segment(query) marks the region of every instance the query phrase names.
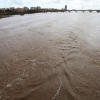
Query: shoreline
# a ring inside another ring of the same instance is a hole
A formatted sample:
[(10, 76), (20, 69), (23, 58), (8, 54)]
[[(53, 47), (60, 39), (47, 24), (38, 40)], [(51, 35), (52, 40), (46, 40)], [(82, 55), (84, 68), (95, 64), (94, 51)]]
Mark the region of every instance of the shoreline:
[(10, 15), (0, 15), (0, 19), (12, 16)]

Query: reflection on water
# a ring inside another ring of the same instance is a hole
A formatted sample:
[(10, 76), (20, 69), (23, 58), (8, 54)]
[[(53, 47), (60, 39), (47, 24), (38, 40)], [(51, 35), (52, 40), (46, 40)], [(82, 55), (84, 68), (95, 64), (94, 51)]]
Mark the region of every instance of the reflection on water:
[(85, 14), (80, 12), (76, 13), (72, 12), (73, 13), (41, 13), (29, 15), (19, 16), (15, 16), (8, 18), (0, 19), (0, 100), (100, 100), (100, 14), (95, 12), (91, 13), (86, 12)]

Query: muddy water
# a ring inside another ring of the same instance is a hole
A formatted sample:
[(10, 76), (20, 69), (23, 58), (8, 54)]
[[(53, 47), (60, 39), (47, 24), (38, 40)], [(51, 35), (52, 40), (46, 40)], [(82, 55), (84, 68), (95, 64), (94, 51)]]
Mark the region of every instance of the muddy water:
[(71, 12), (73, 13), (42, 13), (29, 15), (8, 17), (8, 18), (0, 19), (0, 100), (100, 100), (100, 14), (95, 12), (91, 13), (86, 12), (84, 13), (79, 12), (77, 13)]

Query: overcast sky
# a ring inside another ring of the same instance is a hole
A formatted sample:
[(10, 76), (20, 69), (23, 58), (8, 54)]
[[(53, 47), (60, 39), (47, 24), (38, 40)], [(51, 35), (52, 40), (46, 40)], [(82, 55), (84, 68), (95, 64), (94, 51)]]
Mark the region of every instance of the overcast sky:
[(22, 7), (26, 6), (29, 7), (34, 6), (32, 7), (41, 6), (43, 8), (58, 8), (59, 9), (64, 8), (65, 5), (69, 6), (68, 7), (68, 9), (82, 9), (82, 5), (83, 7), (83, 9), (100, 9), (100, 0), (0, 0), (0, 8), (9, 7)]

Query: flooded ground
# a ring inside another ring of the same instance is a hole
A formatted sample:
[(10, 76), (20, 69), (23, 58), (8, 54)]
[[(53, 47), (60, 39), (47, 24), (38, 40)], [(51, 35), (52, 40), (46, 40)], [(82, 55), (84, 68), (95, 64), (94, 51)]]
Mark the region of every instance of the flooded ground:
[(91, 13), (87, 12), (84, 13), (80, 12), (76, 13), (74, 12), (68, 13), (64, 13), (43, 13), (33, 14), (21, 16), (15, 16), (7, 18), (0, 19), (0, 100), (100, 100), (100, 14), (95, 12)]

